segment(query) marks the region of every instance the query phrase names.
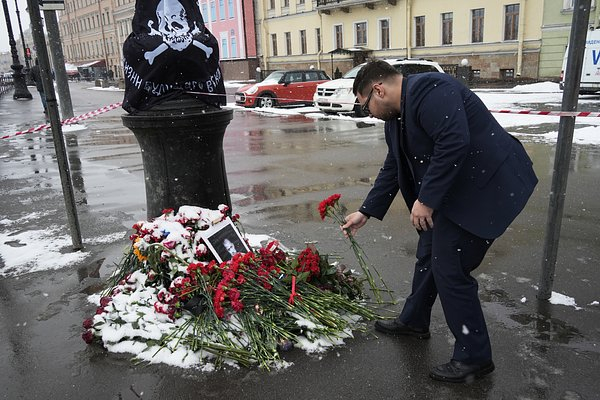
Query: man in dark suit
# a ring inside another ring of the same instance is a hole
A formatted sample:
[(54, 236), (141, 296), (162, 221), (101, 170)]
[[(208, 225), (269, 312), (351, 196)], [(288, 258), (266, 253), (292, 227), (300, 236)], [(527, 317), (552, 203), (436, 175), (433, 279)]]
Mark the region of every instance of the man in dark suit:
[(377, 321), (374, 329), (389, 334), (410, 336), (423, 339), (430, 337), (429, 328), (432, 307), (438, 294), (448, 326), (455, 338), (454, 351), (450, 362), (432, 368), (430, 374), (433, 379), (451, 382), (465, 382), (491, 373), (494, 369), (490, 342), (478, 295), (478, 283), (470, 274), (480, 263), (494, 240), (501, 235), (524, 207), (537, 182), (531, 161), (520, 142), (502, 128), (475, 94), (452, 77), (441, 73), (426, 73), (404, 77), (385, 61), (371, 61), (357, 74), (353, 89), (365, 113), (384, 120), (388, 154), (373, 186), (360, 209), (346, 217), (343, 229), (355, 233), (371, 216), (382, 220), (399, 190), (411, 212), (410, 219), (419, 235), (412, 289), (400, 315), (396, 319)]

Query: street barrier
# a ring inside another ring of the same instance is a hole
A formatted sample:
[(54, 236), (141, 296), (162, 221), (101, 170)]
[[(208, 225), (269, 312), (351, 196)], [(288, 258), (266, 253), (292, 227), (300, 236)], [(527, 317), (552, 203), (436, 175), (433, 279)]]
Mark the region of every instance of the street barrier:
[[(123, 102), (117, 102), (100, 108), (96, 110), (85, 113), (78, 116), (66, 119), (61, 121), (61, 125), (70, 125), (96, 116), (115, 109), (121, 106)], [(48, 122), (35, 127), (32, 127), (26, 130), (22, 131), (18, 131), (12, 134), (5, 135), (0, 137), (0, 139), (6, 139), (17, 136), (30, 133), (37, 132), (50, 128), (51, 126)]]

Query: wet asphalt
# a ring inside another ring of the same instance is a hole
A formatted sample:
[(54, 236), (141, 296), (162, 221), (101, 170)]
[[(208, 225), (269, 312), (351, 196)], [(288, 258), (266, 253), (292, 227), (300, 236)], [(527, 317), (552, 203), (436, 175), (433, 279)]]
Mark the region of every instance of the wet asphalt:
[[(427, 376), (430, 366), (449, 361), (453, 340), (438, 302), (434, 308), (430, 340), (402, 339), (376, 334), (371, 328), (338, 348), (314, 356), (295, 349), (283, 355), (293, 365), (282, 371), (262, 371), (255, 368), (228, 369), (210, 373), (166, 366), (135, 364), (127, 354), (109, 353), (99, 346), (87, 346), (81, 339), (81, 322), (95, 310), (86, 295), (98, 291), (128, 245), (129, 227), (138, 220), (145, 219), (145, 190), (140, 150), (132, 133), (122, 126), (119, 109), (86, 121), (84, 130), (65, 133), (80, 223), (88, 257), (83, 262), (60, 269), (40, 272), (6, 271), (0, 258), (3, 274), (0, 278), (0, 397), (4, 399), (497, 399), (600, 399), (600, 305), (600, 238), (600, 147), (574, 145), (553, 291), (574, 297), (579, 308), (537, 300), (554, 153), (552, 143), (524, 142), (540, 179), (529, 205), (491, 249), (480, 268), (475, 271), (492, 342), (496, 372), (471, 384), (445, 384), (433, 381)], [(226, 132), (224, 144), (227, 174), (233, 206), (248, 232), (270, 234), (290, 247), (301, 247), (305, 241), (317, 241), (320, 252), (341, 254), (349, 265), (354, 261), (335, 224), (320, 219), (315, 206), (332, 193), (342, 193), (342, 202), (351, 210), (357, 208), (369, 189), (386, 152), (381, 125), (349, 120), (314, 119), (303, 115), (280, 116), (237, 110)], [(41, 218), (0, 226), (0, 231), (15, 233), (58, 227), (68, 233), (66, 215), (50, 131), (0, 140), (1, 219), (14, 220), (34, 212), (43, 213)], [(389, 311), (398, 313), (410, 289), (417, 237), (400, 198), (395, 201), (384, 221), (370, 221), (357, 238), (399, 300)], [(0, 96), (0, 128), (3, 135), (43, 123), (42, 108), (33, 86), (33, 101), (13, 101), (10, 93)], [(88, 91), (89, 83), (71, 83), (75, 116), (121, 100), (122, 92)], [(123, 239), (110, 243), (97, 243), (94, 238), (121, 232)]]

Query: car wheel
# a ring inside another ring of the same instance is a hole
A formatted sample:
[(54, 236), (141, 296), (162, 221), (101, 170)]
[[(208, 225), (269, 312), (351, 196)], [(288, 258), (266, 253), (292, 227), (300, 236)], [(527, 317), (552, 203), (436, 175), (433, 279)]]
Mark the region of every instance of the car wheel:
[(356, 103), (354, 107), (354, 116), (358, 118), (367, 117), (368, 115), (363, 112), (360, 103)]
[(258, 107), (269, 108), (271, 108), (276, 106), (276, 102), (274, 96), (273, 96), (269, 94), (263, 94), (259, 97), (258, 102)]

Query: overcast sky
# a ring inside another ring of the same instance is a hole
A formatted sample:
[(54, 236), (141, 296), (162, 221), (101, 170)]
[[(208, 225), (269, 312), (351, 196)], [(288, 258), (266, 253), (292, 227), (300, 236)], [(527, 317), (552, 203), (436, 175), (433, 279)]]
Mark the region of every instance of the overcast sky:
[[(4, 8), (2, 3), (0, 21), (0, 52), (10, 51), (8, 32), (5, 17)], [(15, 0), (2, 0), (2, 2), (6, 1), (7, 5), (8, 5), (12, 28), (12, 31), (15, 41), (20, 39), (19, 27), (16, 13)], [(29, 16), (26, 10), (27, 8), (27, 0), (16, 0), (18, 7), (23, 31), (29, 30)], [(33, 43), (26, 43), (30, 46), (33, 46)]]

